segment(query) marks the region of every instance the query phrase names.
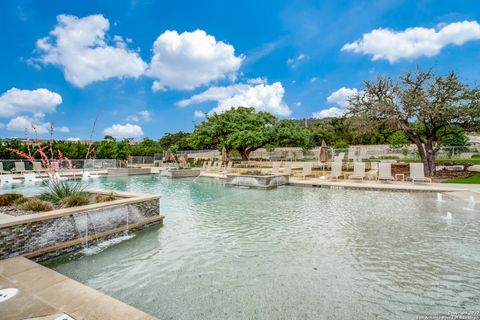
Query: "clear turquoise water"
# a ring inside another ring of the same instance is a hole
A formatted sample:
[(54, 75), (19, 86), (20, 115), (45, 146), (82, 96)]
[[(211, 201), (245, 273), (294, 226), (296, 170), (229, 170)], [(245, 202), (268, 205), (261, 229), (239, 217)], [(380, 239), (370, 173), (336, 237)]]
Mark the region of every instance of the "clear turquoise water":
[[(195, 183), (190, 180), (172, 180), (150, 177), (139, 177), (99, 179), (91, 187), (161, 194), (161, 213), (166, 216), (163, 227), (156, 227), (137, 233), (135, 237), (109, 247), (98, 253), (69, 255), (47, 263), (51, 268), (162, 319), (413, 319), (417, 316), (479, 310), (480, 292), (480, 208), (449, 200), (438, 203), (435, 194), (403, 193), (287, 187), (269, 191), (232, 188), (210, 182)], [(40, 192), (38, 187), (20, 189), (27, 193)], [(444, 219), (448, 212), (452, 212), (452, 220)]]

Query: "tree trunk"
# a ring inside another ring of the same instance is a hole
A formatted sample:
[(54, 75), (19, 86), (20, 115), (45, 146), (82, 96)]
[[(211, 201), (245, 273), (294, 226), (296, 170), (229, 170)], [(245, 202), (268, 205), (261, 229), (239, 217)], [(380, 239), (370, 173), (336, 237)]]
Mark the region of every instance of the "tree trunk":
[(250, 150), (247, 148), (243, 149), (243, 148), (237, 150), (240, 154), (243, 162), (244, 161), (248, 161), (249, 159), (249, 157), (251, 150)]
[(430, 176), (430, 177), (435, 175), (435, 160), (436, 152), (433, 147), (432, 143), (426, 143), (416, 142), (420, 157), (424, 165), (424, 172), (426, 176)]

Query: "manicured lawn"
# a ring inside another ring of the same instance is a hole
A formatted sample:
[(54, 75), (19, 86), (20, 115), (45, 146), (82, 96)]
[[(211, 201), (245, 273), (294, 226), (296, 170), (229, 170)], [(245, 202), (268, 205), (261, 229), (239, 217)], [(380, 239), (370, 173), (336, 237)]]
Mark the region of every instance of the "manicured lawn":
[(476, 174), (466, 178), (450, 179), (442, 182), (445, 183), (453, 183), (472, 184), (480, 184), (480, 174)]
[(480, 165), (480, 158), (468, 158), (464, 159), (436, 159), (435, 162), (438, 163), (459, 163), (457, 164), (466, 163), (479, 163)]

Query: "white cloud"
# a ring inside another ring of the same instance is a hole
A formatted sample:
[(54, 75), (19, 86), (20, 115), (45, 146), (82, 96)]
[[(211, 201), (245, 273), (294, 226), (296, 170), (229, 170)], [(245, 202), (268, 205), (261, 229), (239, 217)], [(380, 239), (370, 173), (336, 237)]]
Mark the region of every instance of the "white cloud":
[(300, 107), (302, 104), (302, 102), (300, 101), (296, 101), (294, 104), (295, 107)]
[(327, 98), (327, 102), (336, 105), (336, 106), (331, 107), (312, 114), (312, 117), (322, 119), (320, 118), (338, 117), (342, 116), (345, 112), (345, 110), (348, 106), (348, 99), (354, 95), (358, 93), (358, 89), (354, 88), (349, 88), (343, 87), (330, 94)]
[(61, 127), (56, 128), (56, 130), (62, 133), (66, 133), (70, 132), (70, 129), (69, 128), (65, 126), (61, 126)]
[(76, 137), (71, 137), (66, 140), (68, 141), (77, 142), (81, 140), (80, 138)]
[(343, 115), (344, 113), (344, 109), (342, 109), (335, 107), (330, 107), (332, 108), (325, 109), (318, 112), (313, 113), (312, 116), (319, 119), (333, 117), (338, 117)]
[(152, 87), (154, 91), (169, 88), (183, 90), (190, 90), (217, 80), (229, 79), (234, 80), (237, 72), (244, 58), (243, 56), (235, 56), (234, 47), (221, 41), (217, 41), (213, 36), (209, 35), (203, 30), (197, 30), (193, 32), (186, 32), (179, 34), (175, 31), (166, 31), (157, 38), (153, 46), (153, 56), (147, 74), (153, 78), (157, 78)]
[[(10, 131), (23, 132), (27, 131), (30, 132), (36, 131), (36, 133), (41, 134), (45, 134), (49, 132), (50, 128), (50, 122), (44, 122), (42, 118), (38, 118), (34, 117), (34, 118), (26, 116), (19, 116), (10, 120), (6, 125), (6, 129)], [(35, 130), (32, 128), (35, 127)]]
[(308, 56), (302, 53), (297, 56), (296, 57), (287, 59), (287, 64), (291, 67), (295, 69), (296, 68), (302, 63), (302, 61), (308, 60)]
[(142, 129), (139, 125), (127, 123), (128, 124), (121, 125), (123, 124), (115, 124), (113, 125), (109, 128), (104, 129), (104, 134), (112, 136), (116, 138), (135, 138), (143, 135), (144, 134)]
[(1, 123), (0, 124), (0, 129), (1, 129), (5, 128), (5, 124)]
[(344, 45), (341, 50), (372, 55), (372, 60), (386, 59), (391, 63), (403, 58), (414, 58), (422, 56), (430, 57), (439, 54), (443, 47), (451, 44), (456, 45), (461, 45), (468, 41), (480, 39), (480, 24), (475, 21), (465, 21), (439, 25), (436, 28), (429, 28), (417, 27), (405, 29), (404, 31), (396, 31), (388, 29), (376, 29), (363, 35), (361, 39)]
[(209, 112), (212, 113), (221, 113), (228, 110), (232, 107), (237, 107), (241, 106), (254, 108), (258, 111), (266, 111), (276, 115), (288, 116), (292, 113), (288, 106), (283, 100), (285, 90), (280, 82), (276, 82), (270, 85), (266, 84), (251, 85), (247, 84), (236, 84), (224, 87), (212, 87), (201, 93), (193, 96), (188, 99), (182, 100), (177, 104), (181, 107), (185, 107), (192, 104), (202, 103), (208, 101), (217, 101), (217, 106)]
[(310, 84), (311, 83), (315, 83), (318, 79), (317, 77), (313, 77), (309, 79)]
[(201, 111), (197, 110), (195, 110), (194, 113), (194, 117), (199, 118), (203, 118), (205, 117), (205, 113)]
[(58, 94), (42, 88), (34, 90), (23, 90), (15, 88), (11, 88), (0, 96), (0, 117), (7, 117), (22, 113), (42, 113), (55, 112), (56, 106), (62, 103), (62, 97)]
[(344, 108), (348, 106), (348, 99), (359, 92), (356, 88), (350, 88), (342, 87), (328, 96), (327, 98), (327, 102), (331, 103), (336, 104), (341, 107)]
[(151, 114), (148, 110), (144, 110), (136, 113), (127, 117), (127, 121), (138, 122), (143, 122), (150, 121), (151, 119)]
[(69, 15), (61, 15), (57, 16), (58, 23), (48, 36), (38, 40), (36, 44), (40, 57), (32, 60), (48, 64), (56, 65), (63, 69), (66, 80), (78, 87), (83, 87), (94, 82), (116, 77), (120, 78), (127, 77), (137, 78), (143, 74), (147, 66), (137, 53), (129, 50), (122, 38), (118, 36), (114, 37), (115, 46), (108, 46), (106, 34), (110, 26), (108, 20), (103, 15), (99, 14), (80, 18)]

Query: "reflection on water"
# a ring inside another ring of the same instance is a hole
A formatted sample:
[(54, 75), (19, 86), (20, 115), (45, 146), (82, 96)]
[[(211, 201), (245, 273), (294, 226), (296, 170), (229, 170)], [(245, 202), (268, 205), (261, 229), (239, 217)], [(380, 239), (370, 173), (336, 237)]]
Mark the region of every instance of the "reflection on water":
[[(141, 231), (133, 238), (107, 248), (97, 254), (69, 256), (47, 263), (54, 269), (162, 319), (411, 319), (421, 315), (477, 310), (480, 299), (480, 209), (444, 198), (440, 203), (434, 194), (424, 194), (286, 187), (270, 191), (230, 188), (220, 184), (148, 177), (97, 179), (93, 187), (162, 194), (161, 209), (166, 218), (164, 226)], [(444, 219), (450, 211), (452, 219)], [(39, 192), (38, 188), (24, 191)]]

